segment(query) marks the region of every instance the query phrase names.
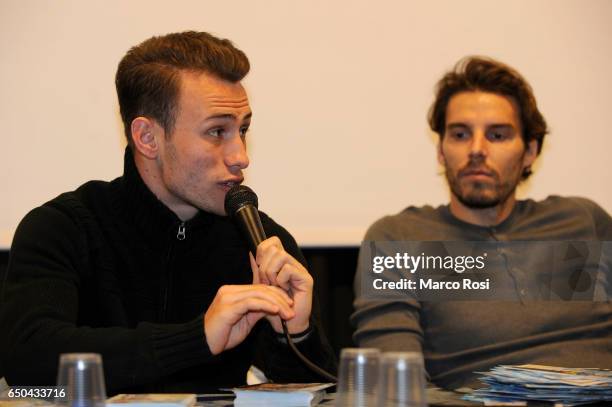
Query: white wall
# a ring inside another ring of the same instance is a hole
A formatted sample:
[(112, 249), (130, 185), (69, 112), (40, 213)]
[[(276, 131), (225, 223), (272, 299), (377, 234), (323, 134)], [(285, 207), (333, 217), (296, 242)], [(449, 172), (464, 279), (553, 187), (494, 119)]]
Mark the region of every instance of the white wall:
[(520, 70), (533, 86), (540, 106), (552, 129), (531, 181), (519, 192), (540, 199), (550, 194), (588, 196), (612, 213), (612, 189), (609, 185), (612, 138), (609, 130), (612, 111), (612, 2), (606, 0), (472, 1), (306, 1), (174, 1), (86, 1), (0, 0), (0, 122), (2, 130), (0, 149), (0, 246), (8, 247), (16, 225), (29, 209), (90, 179), (111, 179), (121, 173), (124, 144), (113, 82), (117, 63), (128, 48), (155, 34), (191, 29), (208, 31), (231, 39), (248, 54), (253, 68), (246, 82), (255, 115), (250, 136), (251, 165), (246, 180), (260, 196), (260, 208), (287, 227), (302, 244), (357, 244), (369, 224), (382, 215), (397, 212), (409, 204), (438, 204), (448, 202), (446, 186), (435, 159), (435, 139), (426, 126), (426, 112), (433, 98), (433, 86), (440, 76), (466, 54), (485, 54), (502, 60)]

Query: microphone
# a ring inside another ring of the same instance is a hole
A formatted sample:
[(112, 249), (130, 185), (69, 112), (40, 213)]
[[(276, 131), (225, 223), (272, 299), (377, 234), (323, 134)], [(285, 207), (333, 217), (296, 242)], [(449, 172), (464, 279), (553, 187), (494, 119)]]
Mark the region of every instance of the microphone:
[(225, 197), (224, 206), (227, 215), (234, 219), (239, 225), (250, 246), (251, 253), (255, 256), (258, 244), (267, 238), (261, 222), (258, 210), (258, 200), (257, 196), (252, 189), (244, 185), (234, 185), (227, 193)]
[[(244, 185), (236, 185), (227, 192), (225, 197), (224, 206), (226, 214), (232, 218), (238, 223), (245, 237), (249, 243), (251, 252), (255, 257), (258, 244), (267, 238), (261, 222), (258, 210), (258, 200), (257, 196), (252, 189)], [(290, 335), (285, 321), (281, 317), (281, 323), (287, 344), (301, 361), (312, 371), (333, 382), (337, 381), (336, 377), (325, 371), (313, 363), (300, 352), (295, 345)]]

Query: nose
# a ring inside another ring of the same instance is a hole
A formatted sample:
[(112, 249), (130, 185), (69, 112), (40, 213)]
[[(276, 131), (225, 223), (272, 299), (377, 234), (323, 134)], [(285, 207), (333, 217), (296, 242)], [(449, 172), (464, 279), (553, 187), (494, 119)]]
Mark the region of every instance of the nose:
[(227, 143), (225, 148), (224, 157), (225, 164), (229, 167), (231, 171), (236, 171), (241, 170), (247, 168), (249, 164), (249, 160), (248, 155), (246, 149), (246, 141), (238, 135), (227, 140)]
[(486, 137), (483, 131), (478, 131), (474, 132), (471, 140), (470, 149), (470, 157), (486, 157), (487, 153), (487, 146), (488, 146)]

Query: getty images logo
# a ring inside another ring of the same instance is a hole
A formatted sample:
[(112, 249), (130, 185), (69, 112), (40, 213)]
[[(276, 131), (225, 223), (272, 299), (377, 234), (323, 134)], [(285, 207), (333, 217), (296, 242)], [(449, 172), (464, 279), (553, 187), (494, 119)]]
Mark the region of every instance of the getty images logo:
[(372, 271), (375, 273), (381, 273), (387, 270), (406, 270), (413, 274), (420, 270), (442, 270), (453, 271), (460, 274), (466, 271), (481, 270), (485, 268), (485, 261), (487, 257), (486, 252), (479, 256), (437, 256), (425, 255), (425, 253), (415, 256), (405, 253), (396, 253), (395, 256), (374, 256), (372, 260)]

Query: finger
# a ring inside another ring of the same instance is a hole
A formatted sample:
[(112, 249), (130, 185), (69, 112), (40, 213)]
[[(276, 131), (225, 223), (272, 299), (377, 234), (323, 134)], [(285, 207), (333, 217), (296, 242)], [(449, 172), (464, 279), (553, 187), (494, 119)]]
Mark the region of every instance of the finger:
[[(288, 256), (285, 251), (278, 251), (278, 249), (271, 249), (266, 257), (265, 261), (262, 265), (261, 270), (267, 277), (270, 281), (272, 285), (278, 285), (276, 281), (277, 277), (277, 273), (281, 270), (282, 266), (289, 261)], [(274, 250), (274, 252), (271, 251)]]
[(205, 317), (205, 326), (207, 323), (210, 328), (213, 323), (218, 325), (225, 326), (229, 329), (246, 315), (250, 312), (257, 311), (263, 312), (267, 314), (271, 314), (276, 315), (280, 312), (281, 308), (278, 304), (265, 298), (250, 297), (242, 300), (224, 304), (222, 306), (207, 310)]
[(251, 252), (249, 252), (249, 260), (253, 276), (253, 280), (252, 283), (255, 284), (260, 284), (260, 271), (258, 266)]
[[(259, 284), (261, 285), (244, 285), (242, 289), (238, 288), (234, 290), (230, 293), (226, 294), (222, 300), (223, 304), (234, 309), (240, 304), (247, 302), (252, 299), (264, 300), (277, 306), (282, 315), (289, 315), (293, 313), (292, 307), (293, 301), (283, 290), (277, 287), (268, 286)], [(240, 312), (244, 313), (243, 308), (237, 308), (243, 310)]]
[(282, 248), (282, 244), (280, 244), (280, 240), (276, 239), (266, 243), (259, 252), (261, 258), (259, 263), (260, 275), (265, 275), (270, 282), (271, 285), (279, 285), (277, 282), (277, 275), (286, 263), (293, 266), (298, 270), (303, 269), (307, 274), (307, 272), (299, 262)]
[(278, 237), (276, 236), (271, 236), (263, 241), (258, 245), (257, 250), (256, 257), (258, 257), (260, 253), (260, 251), (264, 251), (269, 249), (271, 247), (275, 247), (284, 250), (282, 243)]
[(276, 283), (277, 285), (287, 291), (289, 291), (292, 287), (291, 281), (292, 279), (293, 269), (291, 265), (285, 264), (279, 272), (277, 276)]
[(225, 304), (242, 300), (251, 296), (267, 296), (271, 295), (275, 296), (279, 296), (279, 301), (290, 305), (294, 304), (292, 298), (284, 291), (278, 287), (261, 284), (257, 284), (255, 285), (226, 285), (221, 287), (217, 292), (218, 301)]
[(271, 286), (272, 284), (268, 277), (264, 272), (260, 271), (259, 274), (260, 284)]
[(242, 315), (247, 315), (254, 312), (258, 312), (269, 315), (283, 315), (282, 308), (273, 302), (258, 298), (249, 298), (237, 303), (236, 303), (232, 310)]
[(268, 298), (280, 307), (280, 311), (279, 314), (285, 319), (292, 318), (295, 313), (294, 308), (293, 310), (294, 301), (285, 291), (278, 287), (270, 286), (263, 286), (267, 289), (267, 293), (271, 296), (266, 298)]
[(271, 325), (275, 332), (282, 334), (283, 333), (282, 322), (283, 321), (289, 321), (294, 318), (288, 319), (284, 319), (276, 315), (266, 315), (266, 317), (265, 317), (267, 320)]
[(233, 286), (229, 289), (224, 290), (221, 294), (220, 302), (226, 305), (245, 300), (252, 297), (255, 298), (266, 299), (270, 301), (288, 303), (285, 298), (279, 295), (279, 293), (270, 286), (260, 284), (255, 285), (243, 285)]
[(249, 259), (251, 264), (251, 268), (253, 273), (253, 284), (262, 284), (271, 285), (270, 281), (266, 275), (261, 269), (258, 265), (257, 262), (253, 256), (249, 251)]
[(294, 301), (292, 297), (289, 295), (287, 291), (277, 286), (267, 286), (268, 288), (282, 297), (289, 305), (293, 305)]
[(296, 290), (303, 291), (312, 290), (314, 283), (314, 281), (312, 277), (304, 267), (296, 267), (292, 264), (284, 264), (280, 271), (276, 276), (276, 281), (277, 285), (287, 291), (291, 290), (295, 292)]
[[(290, 319), (296, 316), (292, 309), (281, 307), (273, 302), (258, 298), (249, 298), (236, 304), (235, 305), (234, 310), (241, 315), (246, 315), (249, 320), (251, 319), (250, 314), (254, 312), (269, 315), (277, 315), (284, 319)], [(256, 319), (260, 319), (262, 315)]]
[(256, 259), (257, 263), (260, 267), (260, 269), (269, 262), (270, 257), (274, 255), (275, 253), (280, 251), (284, 251), (281, 241), (276, 236), (272, 236), (259, 244), (257, 248)]
[(295, 313), (292, 309), (279, 306), (279, 305), (273, 302), (258, 298), (249, 298), (237, 304), (236, 311), (241, 313), (242, 315), (246, 314), (250, 312), (257, 311), (263, 312), (269, 315), (278, 315), (284, 319), (290, 319), (294, 317)]
[(275, 246), (269, 246), (261, 251), (258, 250), (259, 255), (258, 260), (259, 269), (261, 274), (261, 277), (264, 278), (263, 276), (270, 281), (271, 284), (274, 284), (275, 280), (275, 276), (276, 272), (280, 269), (280, 265), (275, 269), (273, 265), (279, 261), (275, 260), (278, 256), (282, 256), (282, 250)]

